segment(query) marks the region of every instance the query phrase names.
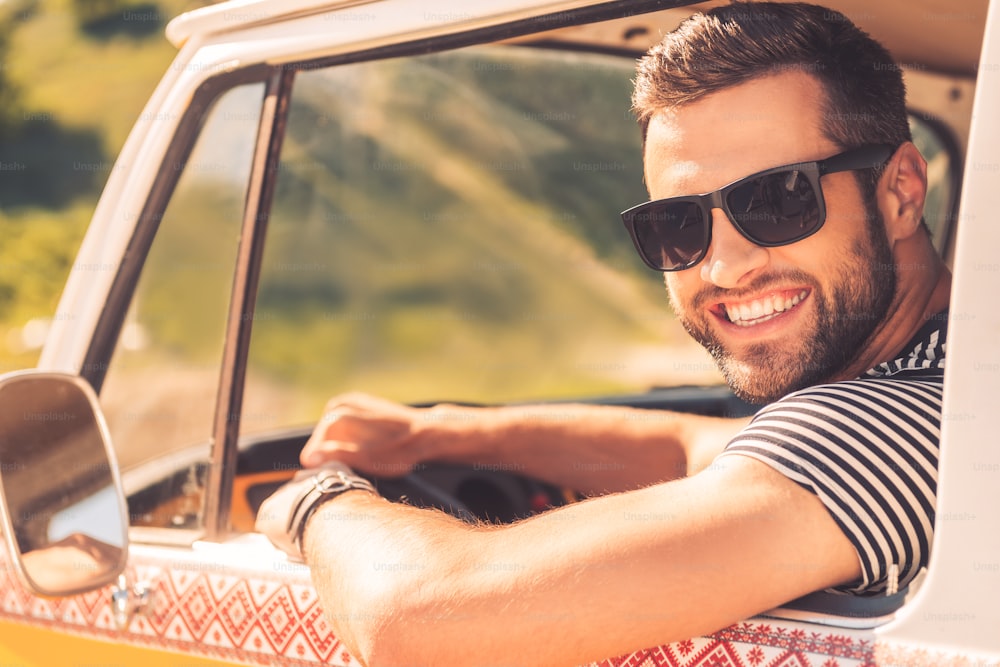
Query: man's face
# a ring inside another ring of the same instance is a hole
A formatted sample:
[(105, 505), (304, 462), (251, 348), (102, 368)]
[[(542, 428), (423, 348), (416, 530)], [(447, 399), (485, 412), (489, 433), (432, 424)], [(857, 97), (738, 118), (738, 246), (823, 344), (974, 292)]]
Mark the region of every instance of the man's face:
[[(839, 379), (888, 312), (895, 290), (894, 262), (881, 221), (867, 222), (868, 213), (853, 173), (845, 172), (824, 176), (821, 183), (828, 213), (823, 227), (811, 237), (786, 246), (764, 249), (741, 236), (721, 210), (713, 210), (712, 243), (705, 258), (691, 269), (664, 274), (673, 308), (687, 331), (712, 354), (733, 390), (748, 401), (764, 403), (811, 384)], [(784, 72), (718, 92), (683, 107), (654, 116), (647, 136), (644, 168), (651, 199), (708, 192), (755, 172), (781, 165), (828, 158), (841, 150), (822, 134), (823, 95), (819, 82), (802, 72)]]

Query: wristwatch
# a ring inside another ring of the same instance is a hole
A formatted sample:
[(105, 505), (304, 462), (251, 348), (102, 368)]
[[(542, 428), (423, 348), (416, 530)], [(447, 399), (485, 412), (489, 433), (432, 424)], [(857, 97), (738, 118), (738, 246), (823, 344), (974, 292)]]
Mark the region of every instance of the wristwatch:
[(298, 495), (292, 505), (292, 509), (286, 531), (288, 538), (295, 546), (301, 556), (301, 541), (306, 522), (319, 505), (348, 491), (357, 489), (377, 493), (372, 483), (356, 474), (348, 466), (338, 463), (329, 463), (313, 475), (302, 480), (303, 489)]

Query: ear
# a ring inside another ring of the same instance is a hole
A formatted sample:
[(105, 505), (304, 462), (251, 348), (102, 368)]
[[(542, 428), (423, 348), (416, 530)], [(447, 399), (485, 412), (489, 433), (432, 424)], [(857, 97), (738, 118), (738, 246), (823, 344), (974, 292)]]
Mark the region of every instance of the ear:
[(878, 205), (886, 225), (886, 232), (890, 243), (910, 237), (920, 229), (927, 189), (927, 163), (913, 143), (907, 142), (900, 146), (887, 163), (877, 188)]

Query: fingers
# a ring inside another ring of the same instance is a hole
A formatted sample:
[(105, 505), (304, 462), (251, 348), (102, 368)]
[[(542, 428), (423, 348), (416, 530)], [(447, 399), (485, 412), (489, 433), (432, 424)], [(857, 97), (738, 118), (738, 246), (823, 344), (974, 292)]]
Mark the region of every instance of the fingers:
[(312, 467), (334, 459), (364, 472), (386, 476), (395, 476), (406, 474), (415, 462), (410, 435), (417, 410), (385, 399), (354, 393), (336, 397), (330, 400), (310, 438), (300, 455), (302, 466)]
[(416, 462), (405, 457), (397, 450), (391, 452), (385, 451), (374, 451), (360, 447), (357, 443), (339, 441), (321, 441), (305, 448), (299, 458), (305, 468), (314, 468), (332, 461), (340, 462), (359, 472), (386, 478), (403, 476), (411, 472)]
[(304, 467), (315, 467), (332, 460), (341, 461), (352, 467), (356, 466), (361, 447), (356, 443), (338, 440), (316, 440), (314, 435), (303, 449), (300, 455), (300, 461)]
[(351, 427), (352, 418), (348, 417), (345, 407), (341, 406), (335, 409), (325, 411), (300, 455), (300, 461), (304, 467), (313, 467), (329, 460), (342, 460), (351, 465), (344, 455), (357, 454), (361, 449), (360, 444), (356, 441), (357, 435)]
[(321, 434), (325, 440), (334, 440), (355, 441), (377, 429), (383, 429), (391, 423), (402, 419), (398, 411), (401, 406), (365, 395), (350, 394), (329, 400), (314, 430), (314, 436)]
[(336, 451), (350, 451), (352, 446), (350, 442), (350, 437), (345, 428), (345, 421), (346, 409), (341, 405), (331, 408), (331, 401), (322, 415), (300, 455), (300, 460), (303, 466), (310, 467), (317, 465), (336, 456)]
[(255, 531), (265, 534), (272, 543), (291, 557), (300, 558), (297, 547), (291, 540), (287, 532), (287, 522), (292, 510), (292, 505), (297, 496), (298, 488), (294, 482), (282, 486), (261, 504), (255, 522)]
[(326, 404), (324, 410), (324, 417), (328, 414), (349, 414), (382, 413), (388, 414), (402, 407), (397, 403), (382, 398), (359, 392), (350, 392), (333, 397)]

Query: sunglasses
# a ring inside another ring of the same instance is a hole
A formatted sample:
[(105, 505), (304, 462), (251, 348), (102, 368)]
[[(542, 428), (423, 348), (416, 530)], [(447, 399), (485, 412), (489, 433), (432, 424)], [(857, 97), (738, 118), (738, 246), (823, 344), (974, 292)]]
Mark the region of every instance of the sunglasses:
[(693, 267), (703, 259), (710, 245), (712, 209), (721, 208), (738, 231), (751, 242), (764, 247), (775, 247), (794, 243), (816, 233), (825, 222), (826, 210), (819, 178), (832, 173), (881, 167), (895, 150), (889, 145), (865, 145), (819, 161), (798, 163), (765, 170), (735, 181), (713, 192), (655, 200), (635, 206), (621, 213), (623, 221), (641, 258), (651, 268), (658, 271), (679, 271)]

